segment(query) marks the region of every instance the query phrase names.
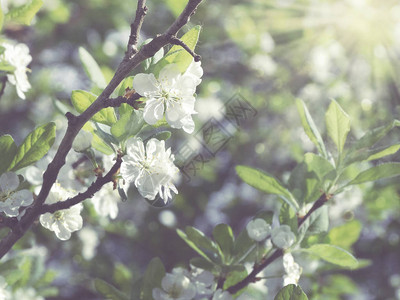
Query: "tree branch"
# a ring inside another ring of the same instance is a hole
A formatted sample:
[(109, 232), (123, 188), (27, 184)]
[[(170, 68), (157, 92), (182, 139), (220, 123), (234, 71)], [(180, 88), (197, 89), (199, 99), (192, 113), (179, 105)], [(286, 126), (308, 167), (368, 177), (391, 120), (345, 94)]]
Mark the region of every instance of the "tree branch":
[(116, 162), (107, 174), (103, 177), (98, 176), (96, 180), (91, 184), (86, 191), (64, 201), (51, 204), (44, 204), (40, 210), (40, 214), (49, 213), (53, 213), (58, 210), (67, 209), (87, 199), (92, 197), (97, 192), (106, 184), (110, 182), (114, 182), (114, 176), (119, 170), (122, 160), (118, 155)]
[(201, 56), (196, 54), (193, 50), (192, 50), (181, 40), (175, 36), (172, 36), (171, 39), (171, 44), (178, 45), (185, 49), (189, 54), (193, 56), (195, 62), (197, 62), (201, 60)]
[(136, 11), (136, 15), (133, 23), (131, 23), (131, 31), (128, 42), (126, 55), (125, 58), (127, 60), (131, 59), (138, 51), (137, 49), (137, 45), (141, 28), (146, 14), (148, 9), (146, 5), (146, 0), (138, 0), (137, 10)]
[[(79, 116), (69, 115), (68, 120), (69, 120), (67, 130), (52, 161), (48, 166), (43, 175), (43, 182), (42, 187), (34, 204), (33, 207), (27, 209), (25, 214), (21, 219), (19, 223), (21, 230), (15, 231), (10, 231), (7, 236), (0, 241), (0, 258), (2, 258), (24, 234), (41, 213), (42, 207), (51, 189), (57, 178), (59, 171), (64, 164), (67, 155), (71, 149), (73, 141), (85, 123), (91, 119), (93, 115), (105, 107), (112, 93), (129, 73), (147, 58), (152, 57), (160, 49), (170, 43), (170, 37), (176, 35), (179, 30), (188, 22), (202, 0), (189, 0), (184, 10), (172, 25), (167, 29), (165, 33), (156, 37), (149, 43), (143, 46), (135, 55), (128, 59), (124, 58), (119, 65), (113, 77), (107, 86), (94, 102)], [(143, 8), (144, 1), (138, 1), (138, 6)], [(135, 30), (140, 30), (141, 20)]]
[[(239, 291), (247, 286), (247, 285), (256, 281), (256, 276), (265, 268), (274, 261), (285, 254), (282, 249), (276, 249), (271, 255), (267, 257), (263, 257), (259, 263), (255, 265), (251, 273), (245, 278), (243, 280), (228, 288), (227, 291), (232, 294), (236, 294)], [(322, 206), (330, 199), (331, 199), (332, 195), (328, 195), (324, 193), (313, 205), (309, 212), (302, 218), (298, 220), (299, 228), (304, 222), (304, 221), (308, 219), (313, 212)]]

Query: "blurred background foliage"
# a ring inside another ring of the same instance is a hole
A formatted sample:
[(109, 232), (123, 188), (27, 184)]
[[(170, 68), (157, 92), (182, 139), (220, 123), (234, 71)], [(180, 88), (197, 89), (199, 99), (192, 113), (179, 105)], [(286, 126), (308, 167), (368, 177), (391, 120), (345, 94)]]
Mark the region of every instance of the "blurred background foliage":
[[(60, 294), (47, 299), (99, 299), (91, 283), (97, 276), (127, 291), (153, 257), (160, 257), (168, 270), (177, 265), (185, 266), (194, 253), (176, 234), (175, 229), (191, 225), (209, 234), (217, 223), (229, 223), (237, 234), (259, 210), (276, 210), (280, 208), (276, 197), (263, 195), (240, 181), (234, 171), (234, 166), (240, 164), (258, 167), (287, 182), (290, 172), (306, 153), (315, 150), (303, 131), (295, 106), (295, 98), (302, 98), (306, 103), (319, 128), (324, 129), (324, 113), (331, 98), (335, 98), (350, 116), (353, 135), (359, 137), (367, 130), (400, 117), (399, 71), (400, 37), (400, 5), (394, 0), (255, 0), (237, 1), (229, 0), (209, 1), (202, 4), (185, 30), (199, 24), (203, 26), (196, 52), (202, 56), (203, 82), (198, 88), (196, 130), (214, 118), (227, 125), (224, 104), (235, 95), (241, 95), (258, 113), (249, 116), (236, 128), (230, 127), (231, 138), (224, 148), (204, 162), (196, 165), (197, 170), (179, 185), (179, 193), (168, 207), (154, 208), (131, 189), (128, 201), (120, 203), (118, 218), (112, 221), (97, 216), (89, 200), (85, 202), (84, 228), (65, 243), (40, 226), (36, 226), (17, 244), (16, 249), (41, 247), (38, 255), (45, 257), (45, 267), (56, 271), (54, 284)], [(84, 72), (79, 59), (78, 48), (82, 46), (88, 50), (100, 65), (105, 76), (110, 79), (125, 50), (130, 24), (136, 8), (136, 1), (114, 0), (47, 0), (36, 17), (32, 28), (10, 24), (3, 30), (8, 37), (28, 44), (33, 58), (29, 78), (33, 87), (27, 95), (27, 101), (18, 100), (12, 88), (7, 88), (0, 102), (0, 134), (9, 133), (19, 144), (35, 125), (56, 119), (59, 139), (66, 125), (60, 103), (69, 106), (71, 91), (77, 89), (91, 90), (91, 84)], [(352, 188), (333, 200), (330, 208), (331, 226), (338, 226), (356, 219), (362, 223), (360, 239), (352, 246), (356, 257), (372, 260), (370, 266), (356, 271), (342, 271), (325, 266), (305, 266), (300, 283), (311, 299), (400, 299), (400, 210), (400, 179), (396, 178)], [(186, 0), (148, 0), (149, 11), (143, 27), (142, 41), (164, 31), (184, 7)], [(191, 139), (189, 135), (175, 130), (169, 145), (175, 150)], [(385, 142), (398, 140), (399, 129), (392, 132)], [(272, 285), (281, 284), (280, 278), (268, 280)], [(389, 159), (399, 161), (400, 154), (395, 154)]]

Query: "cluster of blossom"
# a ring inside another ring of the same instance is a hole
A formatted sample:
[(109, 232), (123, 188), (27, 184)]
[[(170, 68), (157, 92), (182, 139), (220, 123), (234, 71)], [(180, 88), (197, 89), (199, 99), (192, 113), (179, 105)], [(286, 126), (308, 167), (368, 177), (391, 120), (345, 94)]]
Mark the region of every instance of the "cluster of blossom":
[(26, 45), (21, 43), (17, 44), (12, 44), (8, 42), (1, 42), (0, 46), (4, 48), (4, 52), (0, 56), (0, 63), (12, 67), (12, 70), (7, 72), (7, 78), (10, 83), (16, 86), (16, 90), (18, 95), (21, 99), (25, 99), (25, 94), (31, 87), (26, 74), (28, 64), (31, 62), (32, 58), (29, 53), (29, 49)]
[[(176, 64), (168, 64), (160, 72), (157, 80), (153, 74), (138, 74), (134, 77), (133, 87), (146, 101), (143, 113), (145, 121), (151, 125), (165, 117), (170, 126), (174, 128), (180, 128), (189, 133), (193, 132), (195, 126), (191, 116), (196, 113), (194, 109), (196, 87), (200, 84), (203, 73), (200, 62), (192, 62), (185, 72), (181, 73)], [(139, 137), (127, 139), (120, 169), (121, 184), (126, 192), (130, 184), (134, 184), (142, 196), (149, 200), (154, 200), (158, 194), (166, 204), (172, 197), (172, 192), (177, 195), (178, 191), (174, 184), (177, 179), (179, 170), (174, 164), (174, 157), (170, 148), (166, 149), (165, 142), (154, 138), (149, 139), (146, 143)], [(46, 228), (54, 232), (59, 239), (66, 240), (71, 237), (71, 233), (81, 229), (83, 221), (80, 213), (83, 207), (81, 203), (72, 207), (51, 213), (45, 213), (40, 218), (40, 223)], [(16, 191), (19, 185), (17, 174), (7, 173), (0, 178), (0, 210), (11, 216), (17, 216), (19, 207), (30, 205), (33, 201), (32, 193), (26, 190)], [(84, 183), (72, 166), (72, 160), (77, 160), (77, 155), (71, 154), (61, 172), (57, 183), (52, 187), (46, 200), (46, 204), (51, 204), (66, 200), (74, 196), (75, 191), (81, 191)], [(120, 198), (111, 183), (104, 186), (92, 199), (95, 210), (99, 215), (113, 219), (117, 217)], [(35, 165), (28, 167), (25, 171), (25, 177), (35, 188), (35, 192), (39, 193), (43, 172), (55, 153), (50, 153)], [(75, 139), (72, 146), (75, 152), (89, 154), (91, 150), (93, 135), (82, 129)], [(103, 166), (107, 171), (112, 167), (114, 156), (103, 156)]]
[[(153, 288), (152, 295), (155, 300), (170, 300), (174, 299), (185, 300), (206, 300), (210, 299), (215, 300), (231, 300), (233, 299), (232, 295), (228, 292), (220, 289), (216, 289), (216, 286), (213, 274), (208, 271), (196, 268), (190, 272), (181, 268), (174, 268), (171, 273), (167, 273), (162, 280), (161, 285), (162, 288)], [(245, 293), (235, 299), (242, 300), (249, 299)]]
[(257, 218), (252, 220), (247, 224), (246, 229), (249, 237), (257, 242), (261, 242), (266, 241), (268, 237), (270, 237), (273, 245), (278, 248), (285, 250), (283, 257), (283, 266), (285, 271), (285, 275), (283, 277), (284, 281), (283, 285), (285, 286), (289, 284), (297, 284), (302, 272), (302, 268), (298, 264), (294, 262), (294, 259), (291, 253), (287, 250), (295, 243), (296, 237), (288, 225), (281, 225), (271, 229), (271, 225), (267, 223), (264, 219)]

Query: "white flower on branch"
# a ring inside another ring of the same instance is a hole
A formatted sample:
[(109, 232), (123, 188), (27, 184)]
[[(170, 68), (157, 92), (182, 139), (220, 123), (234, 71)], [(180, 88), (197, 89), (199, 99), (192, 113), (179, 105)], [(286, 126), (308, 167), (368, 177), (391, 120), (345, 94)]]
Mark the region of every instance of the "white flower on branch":
[[(71, 232), (79, 230), (82, 228), (83, 221), (80, 213), (83, 207), (81, 203), (79, 203), (67, 209), (59, 210), (53, 213), (46, 213), (40, 216), (40, 221), (41, 225), (50, 230), (55, 232), (56, 236), (61, 240), (68, 240), (71, 236)], [(46, 200), (46, 204), (51, 204), (59, 202), (64, 201), (73, 196), (71, 193), (64, 189), (59, 185), (55, 184), (52, 188)]]
[(93, 202), (95, 211), (100, 215), (104, 217), (108, 216), (112, 219), (116, 219), (118, 212), (118, 204), (120, 201), (120, 197), (116, 191), (113, 187), (112, 183), (110, 183), (105, 185), (93, 196), (92, 201)]
[(173, 164), (174, 156), (169, 148), (165, 151), (165, 143), (154, 138), (150, 139), (146, 145), (146, 149), (141, 139), (136, 138), (127, 140), (127, 154), (122, 159), (123, 161), (121, 165), (120, 172), (123, 179), (129, 183), (133, 182), (142, 196), (153, 201), (158, 193), (166, 204), (171, 197), (172, 199), (171, 190), (177, 194), (178, 192), (173, 182), (180, 170)]
[(297, 285), (300, 278), (301, 272), (302, 274), (302, 269), (298, 264), (294, 262), (294, 259), (291, 253), (285, 253), (283, 256), (283, 266), (286, 274), (283, 277), (284, 281), (283, 285), (285, 286), (291, 284), (295, 284)]
[(172, 64), (166, 65), (160, 72), (157, 80), (153, 74), (145, 74), (141, 73), (136, 75), (133, 80), (133, 87), (139, 94), (147, 99), (144, 111), (144, 119), (148, 124), (153, 125), (163, 118), (164, 114), (169, 125), (174, 128), (183, 128), (184, 132), (191, 133), (194, 131), (194, 123), (191, 115), (197, 113), (194, 109), (195, 101), (194, 95), (196, 86), (200, 84), (203, 73), (200, 62), (192, 62), (183, 75), (176, 64)]
[(19, 44), (13, 45), (5, 42), (0, 45), (5, 48), (4, 52), (0, 56), (0, 62), (4, 61), (11, 66), (15, 68), (12, 72), (8, 73), (7, 78), (10, 83), (16, 86), (16, 90), (18, 95), (21, 99), (25, 99), (25, 94), (31, 87), (26, 74), (28, 64), (31, 62), (32, 58), (29, 53), (29, 49), (26, 45), (21, 43)]
[(288, 225), (282, 225), (278, 227), (277, 227), (272, 230), (271, 236), (273, 244), (277, 247), (281, 249), (287, 249), (292, 246), (296, 239), (296, 237), (294, 233), (293, 233)]
[(33, 197), (32, 193), (28, 190), (24, 189), (24, 190), (17, 191), (19, 184), (19, 178), (15, 173), (11, 172), (6, 172), (0, 176), (0, 211), (4, 212), (8, 216), (13, 217), (18, 216), (19, 212), (19, 208), (22, 206), (27, 206), (33, 203)]
[(271, 227), (265, 220), (260, 218), (255, 218), (257, 219), (252, 220), (247, 224), (246, 229), (248, 234), (250, 238), (258, 242), (260, 242), (266, 239), (267, 237), (271, 232)]
[(155, 300), (170, 300), (174, 299), (185, 300), (189, 300), (193, 299), (196, 295), (196, 288), (187, 275), (188, 271), (178, 268), (176, 268), (172, 270), (172, 272), (165, 275), (161, 283), (162, 289), (158, 288), (153, 288), (152, 295)]

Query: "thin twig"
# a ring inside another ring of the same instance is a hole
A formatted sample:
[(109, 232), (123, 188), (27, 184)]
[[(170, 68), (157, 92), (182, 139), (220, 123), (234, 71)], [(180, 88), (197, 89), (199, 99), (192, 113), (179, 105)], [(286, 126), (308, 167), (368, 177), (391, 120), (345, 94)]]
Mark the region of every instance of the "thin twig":
[(185, 49), (189, 54), (193, 56), (195, 62), (197, 62), (201, 60), (201, 56), (196, 54), (193, 50), (192, 50), (181, 40), (175, 36), (172, 36), (171, 39), (171, 44), (178, 45)]
[(130, 59), (138, 52), (137, 47), (139, 36), (144, 19), (148, 9), (146, 5), (146, 0), (138, 0), (137, 10), (136, 11), (136, 15), (133, 23), (131, 23), (131, 30), (127, 47), (127, 51), (126, 54), (125, 59)]

